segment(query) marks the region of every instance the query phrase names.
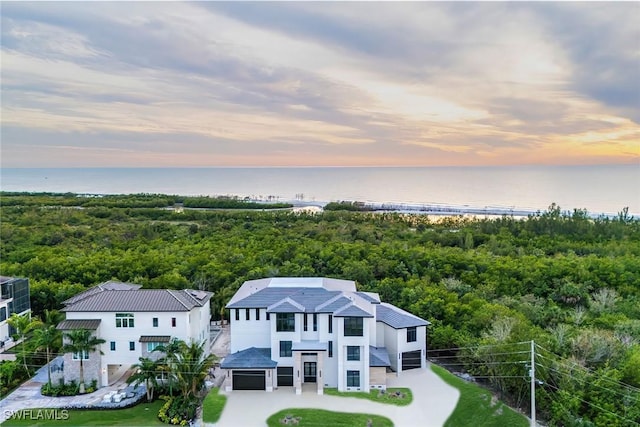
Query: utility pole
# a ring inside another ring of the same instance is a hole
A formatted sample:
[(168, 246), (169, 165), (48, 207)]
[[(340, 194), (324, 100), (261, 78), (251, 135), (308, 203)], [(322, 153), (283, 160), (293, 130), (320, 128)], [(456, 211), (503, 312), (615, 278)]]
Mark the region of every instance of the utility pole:
[(531, 340), (531, 366), (530, 370), (531, 384), (531, 427), (536, 427), (536, 417), (535, 396), (535, 382), (536, 384), (535, 375), (535, 345), (534, 340)]

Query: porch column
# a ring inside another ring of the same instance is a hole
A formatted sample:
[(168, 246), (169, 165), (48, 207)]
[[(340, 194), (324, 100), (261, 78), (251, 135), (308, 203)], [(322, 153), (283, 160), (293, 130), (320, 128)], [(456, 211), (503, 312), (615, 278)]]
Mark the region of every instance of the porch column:
[(324, 372), (323, 372), (325, 352), (317, 352), (317, 370), (316, 374), (317, 390), (317, 395), (323, 395), (324, 383)]
[(300, 351), (293, 351), (294, 367), (294, 383), (295, 393), (298, 395), (302, 394), (302, 376), (305, 374), (302, 371), (302, 356)]

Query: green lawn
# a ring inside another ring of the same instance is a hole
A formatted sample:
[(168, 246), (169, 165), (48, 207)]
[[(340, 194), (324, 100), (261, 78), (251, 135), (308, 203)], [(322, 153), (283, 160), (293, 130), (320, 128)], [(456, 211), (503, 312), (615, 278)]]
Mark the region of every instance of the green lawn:
[(529, 426), (529, 420), (503, 403), (498, 401), (493, 404), (492, 395), (489, 391), (475, 384), (467, 382), (450, 373), (444, 368), (431, 364), (432, 370), (446, 382), (460, 391), (460, 397), (454, 411), (445, 423), (445, 427), (462, 427), (466, 426), (481, 427), (501, 427), (505, 426), (516, 427), (520, 426), (525, 427)]
[[(371, 390), (369, 393), (365, 392), (340, 392), (335, 388), (325, 388), (324, 393), (328, 395), (366, 399), (376, 402), (401, 406), (405, 406), (411, 403), (413, 399), (411, 390), (408, 388), (389, 388), (383, 395), (377, 390)], [(398, 392), (402, 393), (403, 397), (393, 397), (393, 392)]]
[(369, 419), (373, 421), (372, 427), (390, 427), (394, 426), (391, 420), (383, 416), (357, 413), (352, 413), (334, 412), (318, 409), (289, 408), (278, 412), (272, 415), (266, 420), (269, 427), (280, 427), (286, 425), (280, 421), (289, 415), (293, 417), (300, 417), (297, 426), (302, 427), (366, 427)]
[(218, 421), (225, 406), (227, 400), (227, 396), (219, 394), (219, 388), (216, 387), (212, 389), (205, 398), (202, 405), (203, 413), (203, 421), (209, 423), (214, 423)]
[(143, 426), (167, 426), (156, 417), (164, 401), (157, 400), (151, 403), (142, 403), (130, 408), (117, 410), (68, 410), (68, 419), (45, 419), (57, 417), (64, 418), (64, 412), (60, 409), (55, 410), (49, 409), (39, 411), (39, 409), (32, 409), (31, 412), (22, 412), (23, 419), (10, 419), (2, 424), (3, 427), (20, 426), (28, 426), (33, 427), (48, 426), (128, 426), (132, 427)]

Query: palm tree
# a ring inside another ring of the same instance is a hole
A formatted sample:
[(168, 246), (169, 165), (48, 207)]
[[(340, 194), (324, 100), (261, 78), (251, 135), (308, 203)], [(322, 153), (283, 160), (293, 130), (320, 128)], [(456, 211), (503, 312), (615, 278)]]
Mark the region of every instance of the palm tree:
[(21, 350), (23, 358), (23, 363), (25, 372), (29, 372), (26, 360), (25, 343), (26, 335), (35, 327), (39, 324), (39, 320), (31, 318), (29, 313), (23, 315), (19, 315), (16, 313), (12, 313), (8, 320), (8, 324), (13, 327), (16, 331), (15, 338), (20, 339), (21, 341)]
[(204, 381), (217, 358), (212, 354), (207, 355), (204, 349), (204, 343), (191, 342), (189, 345), (184, 345), (181, 350), (176, 356), (172, 371), (172, 375), (176, 378), (178, 386), (181, 392), (182, 396), (186, 399), (199, 397), (199, 393), (204, 386)]
[[(79, 393), (83, 395), (85, 391), (83, 363), (84, 355), (89, 353), (95, 351), (98, 346), (106, 342), (104, 339), (98, 338), (92, 334), (92, 331), (85, 329), (76, 329), (64, 334), (64, 337), (70, 341), (63, 345), (62, 350), (65, 353), (70, 353), (79, 354), (80, 364), (80, 384)], [(98, 350), (100, 354), (104, 354), (102, 351)]]
[(61, 333), (56, 327), (56, 325), (46, 324), (34, 331), (34, 337), (39, 350), (40, 349), (44, 348), (46, 352), (46, 359), (48, 371), (48, 384), (51, 389), (51, 365), (50, 367), (51, 352), (52, 348), (59, 347), (60, 343)]
[(185, 345), (183, 341), (176, 338), (172, 338), (170, 342), (165, 345), (160, 345), (153, 350), (154, 351), (165, 353), (162, 359), (163, 365), (160, 369), (166, 371), (168, 374), (167, 380), (169, 387), (169, 395), (172, 396), (173, 394), (173, 376), (171, 375), (172, 367), (176, 359), (176, 355), (180, 352)]
[(158, 373), (159, 369), (157, 362), (148, 358), (140, 357), (139, 359), (140, 363), (132, 365), (132, 367), (137, 369), (133, 375), (127, 379), (127, 384), (134, 383), (136, 387), (141, 383), (145, 382), (147, 401), (151, 402), (153, 398), (154, 389), (157, 385), (157, 381), (156, 377)]
[(60, 322), (64, 320), (64, 314), (59, 312), (59, 311), (54, 309), (50, 310), (45, 308), (42, 318), (42, 322), (46, 325), (50, 325), (57, 326)]

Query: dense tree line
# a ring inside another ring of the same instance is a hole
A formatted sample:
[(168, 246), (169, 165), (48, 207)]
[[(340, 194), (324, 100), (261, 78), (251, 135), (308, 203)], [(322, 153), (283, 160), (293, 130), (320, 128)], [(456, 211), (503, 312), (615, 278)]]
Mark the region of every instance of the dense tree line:
[(553, 425), (633, 425), (640, 415), (640, 221), (629, 217), (625, 209), (616, 218), (590, 218), (586, 211), (563, 212), (557, 205), (522, 220), (506, 217), (493, 219), (443, 218), (437, 223), (422, 215), (336, 211), (313, 214), (282, 212), (186, 210), (182, 213), (149, 207), (115, 207), (109, 204), (73, 209), (33, 203), (11, 203), (12, 198), (29, 199), (30, 195), (2, 195), (0, 267), (1, 274), (31, 278), (33, 308), (37, 315), (45, 309), (58, 308), (63, 300), (89, 286), (111, 279), (138, 283), (151, 288), (175, 288), (194, 287), (214, 291), (212, 311), (216, 317), (225, 316), (224, 305), (245, 280), (275, 276), (325, 276), (356, 280), (360, 289), (379, 293), (382, 298), (431, 321), (428, 340), (434, 356), (453, 355), (462, 369), (487, 378), (498, 391), (526, 408), (526, 380), (497, 377), (523, 376), (526, 368), (508, 359), (496, 359), (494, 354), (469, 354), (459, 350), (441, 354), (434, 350), (512, 344), (532, 340), (540, 345), (541, 415)]

